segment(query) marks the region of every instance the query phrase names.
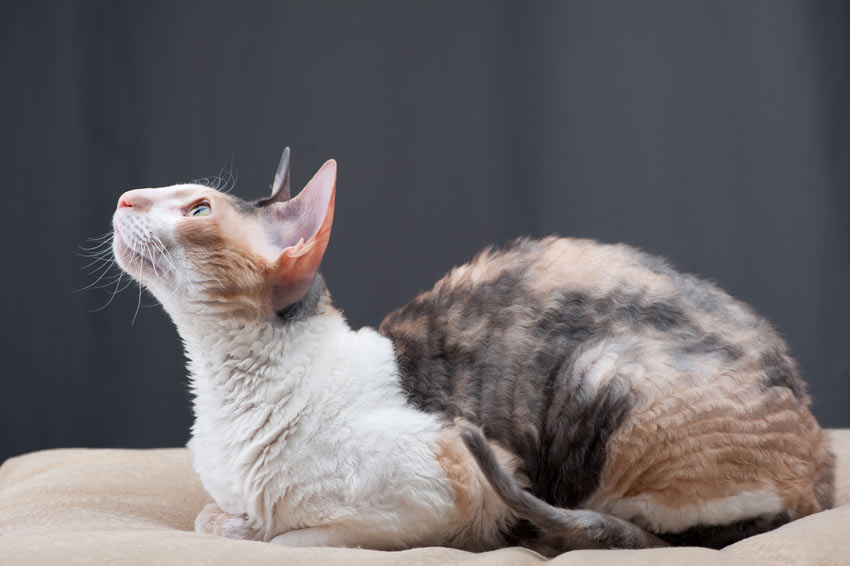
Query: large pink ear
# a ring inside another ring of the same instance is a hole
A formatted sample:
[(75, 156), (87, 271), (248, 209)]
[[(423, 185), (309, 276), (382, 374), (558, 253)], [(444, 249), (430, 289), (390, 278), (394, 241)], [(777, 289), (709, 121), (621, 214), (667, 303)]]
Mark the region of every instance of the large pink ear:
[(266, 222), (273, 242), (282, 249), (270, 273), (275, 308), (279, 309), (294, 303), (304, 295), (315, 277), (329, 241), (334, 212), (337, 163), (331, 159), (324, 164), (296, 197), (284, 202), (277, 202), (266, 208), (268, 214)]

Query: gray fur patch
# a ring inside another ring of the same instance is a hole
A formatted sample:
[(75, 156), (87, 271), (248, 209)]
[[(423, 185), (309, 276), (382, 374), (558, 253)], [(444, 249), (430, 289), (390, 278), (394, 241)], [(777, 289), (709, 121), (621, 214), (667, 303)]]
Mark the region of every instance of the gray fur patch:
[(321, 313), (330, 303), (330, 295), (324, 280), (321, 274), (317, 274), (304, 296), (293, 304), (289, 305), (277, 312), (278, 320), (287, 324), (303, 320)]
[(779, 349), (771, 349), (761, 355), (759, 362), (765, 373), (765, 377), (763, 383), (765, 387), (786, 387), (790, 389), (798, 399), (807, 399), (806, 385), (800, 377), (795, 364), (792, 360)]

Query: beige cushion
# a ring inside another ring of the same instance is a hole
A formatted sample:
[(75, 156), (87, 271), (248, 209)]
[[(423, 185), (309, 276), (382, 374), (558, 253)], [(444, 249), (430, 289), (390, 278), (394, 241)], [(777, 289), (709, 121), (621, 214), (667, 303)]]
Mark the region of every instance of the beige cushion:
[[(385, 565), (491, 564), (530, 565), (542, 562), (540, 555), (517, 547), (479, 554), (443, 548), (424, 548), (401, 552), (381, 552), (352, 549), (315, 548), (298, 549), (257, 542), (237, 541), (192, 532), (194, 517), (209, 500), (192, 470), (187, 449), (123, 450), (62, 449), (38, 452), (10, 459), (0, 467), (0, 564), (96, 564), (191, 565), (301, 565), (334, 564), (380, 566)], [(837, 508), (798, 520), (771, 532), (741, 541), (720, 551), (697, 548), (681, 548), (632, 551), (577, 551), (557, 557), (552, 564), (589, 566), (600, 564), (663, 566), (668, 564), (692, 566), (705, 565), (733, 566), (739, 564), (850, 565), (850, 430), (831, 431), (834, 449), (839, 458)]]

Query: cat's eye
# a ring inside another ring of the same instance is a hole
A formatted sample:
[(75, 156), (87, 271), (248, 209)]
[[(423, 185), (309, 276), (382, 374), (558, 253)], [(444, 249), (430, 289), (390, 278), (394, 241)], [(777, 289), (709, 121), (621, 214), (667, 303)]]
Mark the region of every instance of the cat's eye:
[(194, 204), (191, 208), (190, 207), (185, 215), (195, 217), (202, 216), (208, 216), (211, 212), (211, 207), (209, 203), (205, 201)]

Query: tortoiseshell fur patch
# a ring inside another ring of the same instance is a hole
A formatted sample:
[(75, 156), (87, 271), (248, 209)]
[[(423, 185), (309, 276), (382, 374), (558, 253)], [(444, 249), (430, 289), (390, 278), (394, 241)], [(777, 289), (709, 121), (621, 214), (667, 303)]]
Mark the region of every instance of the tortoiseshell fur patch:
[(673, 270), (665, 261), (624, 245), (603, 245), (587, 240), (549, 238), (541, 240), (519, 239), (501, 249), (487, 249), (384, 320), (379, 331), (393, 341), (407, 400), (419, 409), (482, 426), (488, 438), (514, 453), (532, 494), (557, 507), (590, 509), (625, 518), (673, 543), (718, 546), (773, 528), (785, 521), (831, 507), (834, 463), (824, 434), (809, 411), (810, 397), (786, 346), (767, 321), (711, 283)]

